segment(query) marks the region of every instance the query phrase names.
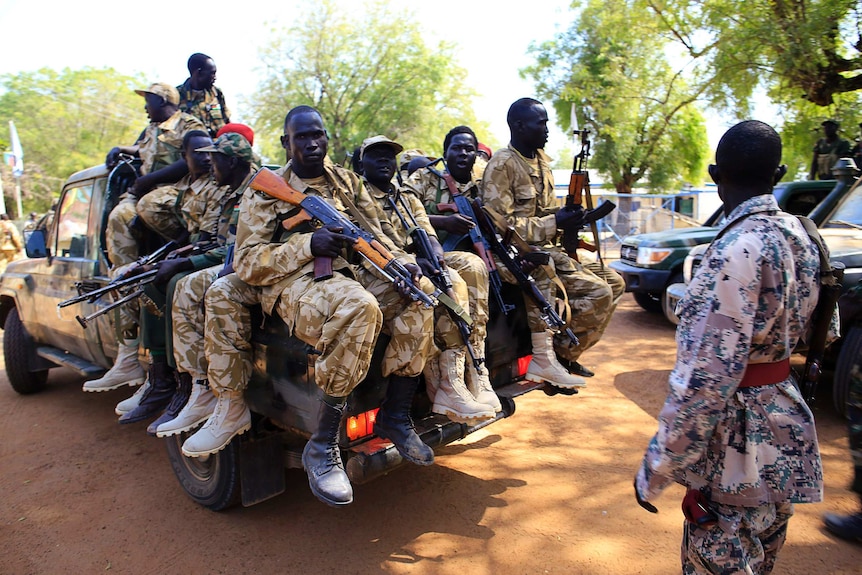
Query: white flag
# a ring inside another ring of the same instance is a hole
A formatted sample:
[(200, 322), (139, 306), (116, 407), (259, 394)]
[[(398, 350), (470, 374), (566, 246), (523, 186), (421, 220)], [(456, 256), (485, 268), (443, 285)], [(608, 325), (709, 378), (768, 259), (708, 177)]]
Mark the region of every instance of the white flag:
[(14, 122), (10, 120), (9, 122), (11, 146), (12, 148), (12, 160), (11, 164), (13, 176), (19, 178), (24, 174), (24, 163), (23, 161), (24, 155)]

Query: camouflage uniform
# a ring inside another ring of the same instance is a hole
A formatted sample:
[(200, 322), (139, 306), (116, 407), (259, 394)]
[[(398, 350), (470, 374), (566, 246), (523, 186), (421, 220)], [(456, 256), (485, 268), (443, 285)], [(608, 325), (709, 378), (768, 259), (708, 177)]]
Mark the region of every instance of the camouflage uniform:
[[(150, 123), (136, 143), (142, 163), (141, 174), (146, 175), (172, 164), (180, 159), (182, 142), (185, 133), (191, 130), (200, 130), (204, 128), (199, 120), (178, 110), (170, 118), (159, 124)], [(134, 262), (139, 254), (137, 239), (130, 228), (132, 220), (137, 214), (137, 205), (138, 199), (130, 194), (124, 194), (109, 216), (106, 234), (108, 255), (113, 268)]]
[(191, 77), (182, 84), (176, 87), (180, 97), (180, 110), (197, 118), (203, 123), (212, 138), (215, 138), (218, 131), (221, 127), (230, 122), (230, 112), (226, 106), (223, 93), (218, 87), (214, 86), (207, 90), (194, 90), (191, 86)]
[[(550, 160), (543, 150), (537, 150), (536, 159), (527, 159), (510, 145), (494, 154), (486, 167), (482, 181), (481, 190), (484, 203), (505, 217), (526, 241), (550, 252), (552, 262), (546, 269), (540, 268), (531, 273), (538, 287), (549, 301), (553, 302), (555, 297), (552, 279), (555, 275), (563, 283), (571, 310), (568, 325), (581, 342), (576, 346), (566, 339), (555, 338), (555, 349), (560, 357), (573, 362), (577, 361), (582, 353), (597, 343), (610, 320), (617, 299), (610, 283), (567, 255), (562, 248), (556, 245), (557, 230), (555, 214), (558, 209)], [(547, 329), (533, 301), (525, 298), (530, 330), (535, 333)], [(613, 285), (623, 286), (623, 280), (612, 270), (606, 269), (603, 275), (613, 279)], [(500, 278), (509, 283), (515, 283), (512, 275), (499, 263)]]
[(849, 140), (837, 137), (831, 142), (824, 138), (819, 139), (815, 144), (813, 149), (814, 159), (810, 179), (828, 180), (833, 179), (832, 168), (839, 159), (851, 155), (851, 146)]
[[(469, 311), (474, 323), (471, 335), (471, 343), (479, 354), (484, 356), (487, 321), (489, 317), (488, 303), (489, 289), (489, 281), (487, 268), (480, 257), (470, 252), (453, 250), (444, 251), (446, 265), (452, 270), (456, 270), (466, 284), (469, 304)], [(404, 189), (416, 195), (428, 215), (440, 215), (438, 204), (452, 202), (451, 195), (444, 181), (428, 169), (419, 169), (404, 184)], [(478, 196), (478, 183), (472, 179), (467, 183), (454, 182), (456, 186), (465, 197), (472, 199)], [(444, 231), (434, 231), (442, 245), (446, 243), (448, 234)], [(407, 194), (408, 198), (413, 194)]]
[[(433, 346), (433, 310), (409, 302), (398, 293), (392, 284), (367, 268), (368, 264), (351, 265), (341, 256), (332, 262), (334, 273), (332, 278), (317, 282), (313, 278), (314, 259), (311, 253), (311, 227), (304, 223), (290, 231), (280, 227), (283, 216), (296, 210), (295, 206), (250, 189), (243, 196), (237, 233), (236, 273), (244, 282), (261, 287), (261, 302), (265, 313), (277, 312), (294, 335), (323, 353), (314, 357), (317, 384), (330, 396), (345, 398), (364, 377), (368, 369), (375, 341), (384, 321), (391, 338), (384, 355), (382, 370), (384, 376), (394, 375), (411, 377), (420, 375)], [(322, 177), (304, 180), (295, 175), (289, 164), (278, 171), (293, 188), (306, 194), (324, 197), (340, 211), (351, 217), (341, 197), (348, 196), (375, 229), (369, 230), (402, 261), (412, 261), (388, 239), (393, 236), (392, 226), (354, 173), (327, 163)], [(423, 278), (422, 287), (427, 293), (433, 289), (427, 279)]]
[(0, 220), (0, 273), (2, 273), (8, 264), (18, 258), (23, 248), (23, 240), (21, 235), (14, 223), (9, 220)]
[(190, 175), (185, 175), (177, 184), (161, 186), (147, 194), (138, 201), (136, 208), (138, 215), (150, 229), (158, 233), (167, 240), (175, 239), (186, 231), (190, 234), (191, 241), (195, 241), (202, 230), (211, 231), (217, 226), (219, 199), (226, 193), (216, 185), (210, 174), (206, 174), (190, 182)]
[(245, 389), (252, 375), (251, 315), (249, 308), (261, 302), (261, 290), (242, 281), (234, 272), (214, 281), (206, 291), (205, 301), (206, 321), (204, 332), (206, 336), (203, 342), (206, 359), (206, 374), (211, 387), (217, 391), (226, 390), (240, 391)]
[[(217, 243), (217, 247), (205, 253), (190, 258), (196, 271), (180, 279), (173, 294), (171, 316), (173, 357), (178, 371), (189, 373), (194, 381), (207, 379), (207, 365), (205, 353), (205, 338), (209, 338), (214, 334), (205, 330), (206, 320), (204, 299), (220, 270), (234, 244), (239, 208), (238, 204), (253, 175), (249, 175), (235, 191), (223, 195), (219, 203), (220, 215), (216, 229), (212, 231)], [(224, 321), (242, 321), (242, 317), (231, 316)], [(224, 186), (216, 189), (225, 190)]]
[[(684, 573), (769, 573), (785, 538), (787, 523), (793, 512), (793, 503), (822, 500), (822, 468), (813, 417), (791, 377), (778, 384), (738, 388), (748, 364), (776, 362), (788, 358), (805, 332), (819, 294), (819, 255), (797, 218), (780, 211), (773, 195), (759, 195), (738, 206), (729, 217), (727, 230), (713, 242), (679, 306), (681, 320), (676, 333), (678, 356), (669, 380), (670, 392), (659, 416), (659, 430), (650, 443), (635, 481), (639, 496), (649, 501), (673, 481), (700, 490), (714, 504), (720, 522), (710, 529), (686, 526), (682, 550)], [(833, 338), (837, 333), (837, 310), (831, 328)]]

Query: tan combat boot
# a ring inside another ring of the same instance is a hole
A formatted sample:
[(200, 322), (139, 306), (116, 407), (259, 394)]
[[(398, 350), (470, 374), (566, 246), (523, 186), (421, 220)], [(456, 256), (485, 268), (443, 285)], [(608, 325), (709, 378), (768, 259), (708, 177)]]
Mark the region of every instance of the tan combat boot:
[(242, 391), (222, 390), (219, 394), (214, 411), (202, 428), (185, 441), (182, 446), (182, 453), (188, 457), (199, 457), (215, 453), (225, 448), (236, 435), (240, 435), (250, 429), (251, 425), (250, 411), (244, 401)]
[(121, 416), (132, 411), (138, 407), (141, 399), (150, 387), (150, 381), (148, 377), (141, 386), (140, 385), (133, 395), (126, 399), (119, 402), (115, 408), (115, 414)]
[(531, 334), (533, 356), (526, 373), (525, 378), (530, 381), (537, 382), (546, 382), (554, 386), (566, 389), (572, 389), (586, 386), (586, 382), (582, 377), (571, 374), (557, 360), (553, 345), (553, 337), (551, 333), (546, 331)]
[(502, 412), (502, 406), (498, 396), (494, 391), (489, 379), (489, 373), (484, 363), (477, 369), (471, 359), (467, 357), (466, 362), (466, 384), (469, 391), (475, 398), (477, 402), (489, 406), (497, 413)]
[(445, 415), (451, 420), (459, 423), (474, 424), (494, 417), (494, 409), (486, 405), (478, 402), (466, 387), (464, 380), (464, 367), (466, 352), (463, 348), (445, 350), (440, 354), (439, 361), (440, 380), (432, 409), (434, 413)]
[(82, 389), (86, 392), (101, 392), (116, 389), (125, 385), (136, 386), (143, 384), (147, 374), (141, 366), (138, 357), (138, 340), (124, 340), (118, 347), (118, 354), (113, 365), (101, 378), (85, 382)]
[(192, 387), (191, 394), (185, 405), (173, 419), (163, 422), (156, 427), (156, 437), (164, 437), (174, 435), (190, 430), (207, 420), (214, 412), (218, 398), (209, 387), (206, 379), (195, 381)]

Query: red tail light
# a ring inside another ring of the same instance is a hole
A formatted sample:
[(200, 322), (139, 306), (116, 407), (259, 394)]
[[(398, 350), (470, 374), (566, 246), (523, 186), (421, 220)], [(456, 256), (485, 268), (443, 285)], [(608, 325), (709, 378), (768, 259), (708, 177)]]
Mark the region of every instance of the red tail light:
[(346, 430), (347, 436), (350, 441), (354, 441), (373, 434), (374, 423), (376, 420), (376, 416), (379, 409), (374, 409), (348, 418), (346, 424)]
[(525, 376), (530, 362), (532, 358), (532, 355), (528, 355), (518, 358), (517, 363), (517, 372), (516, 376), (521, 377)]

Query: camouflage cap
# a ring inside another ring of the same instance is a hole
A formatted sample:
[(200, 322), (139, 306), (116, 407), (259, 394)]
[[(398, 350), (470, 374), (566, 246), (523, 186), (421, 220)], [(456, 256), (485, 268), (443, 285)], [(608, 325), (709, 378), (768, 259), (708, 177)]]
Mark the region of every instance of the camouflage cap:
[(396, 156), (403, 150), (403, 146), (382, 135), (378, 135), (365, 139), (360, 147), (360, 159), (363, 158), (366, 150), (373, 147), (384, 146), (391, 148)]
[(237, 133), (224, 133), (215, 140), (211, 146), (196, 149), (195, 151), (202, 152), (207, 152), (220, 153), (230, 157), (236, 157), (251, 163), (254, 157), (252, 148), (248, 141), (241, 135)]
[(179, 105), (180, 97), (176, 88), (170, 85), (163, 83), (153, 83), (146, 89), (135, 90), (136, 94), (143, 96), (148, 93), (156, 95), (162, 98), (167, 102), (174, 105)]

